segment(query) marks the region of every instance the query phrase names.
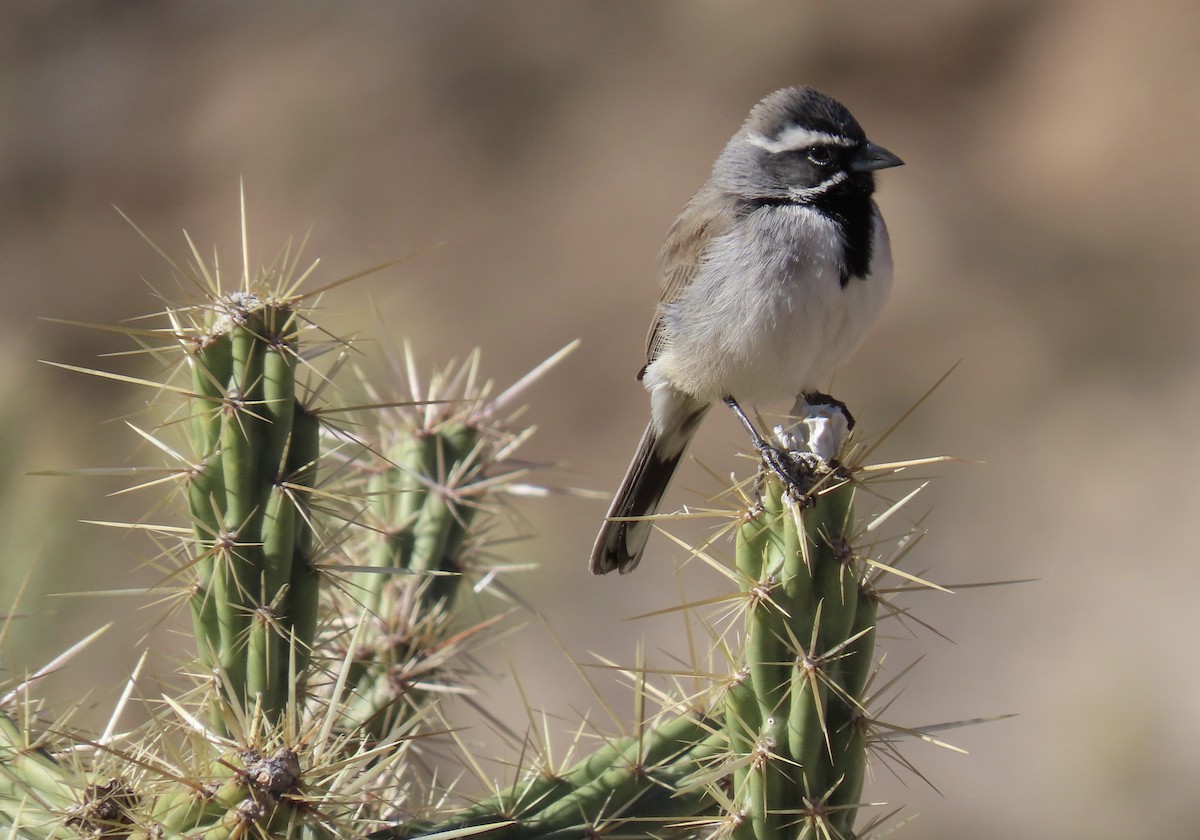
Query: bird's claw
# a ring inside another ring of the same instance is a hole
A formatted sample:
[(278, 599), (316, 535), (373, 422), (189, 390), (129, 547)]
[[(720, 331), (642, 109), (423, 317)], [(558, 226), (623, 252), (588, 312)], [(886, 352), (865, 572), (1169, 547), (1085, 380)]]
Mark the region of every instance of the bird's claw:
[(814, 503), (810, 493), (819, 470), (820, 459), (808, 452), (791, 452), (765, 444), (758, 448), (764, 467), (780, 480), (787, 498), (805, 509)]
[(764, 444), (758, 449), (764, 469), (760, 472), (756, 486), (756, 510), (762, 508), (762, 485), (768, 471), (781, 482), (786, 499), (803, 510), (815, 506), (820, 489), (828, 487), (831, 477), (836, 483), (851, 479), (851, 471), (837, 460), (827, 461), (816, 454), (808, 451), (788, 450)]

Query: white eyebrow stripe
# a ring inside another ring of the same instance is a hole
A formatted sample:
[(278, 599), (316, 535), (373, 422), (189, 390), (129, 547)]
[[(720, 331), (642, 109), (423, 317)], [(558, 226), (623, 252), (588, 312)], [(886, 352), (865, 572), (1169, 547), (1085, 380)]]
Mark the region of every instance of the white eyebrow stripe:
[(856, 145), (855, 141), (842, 136), (820, 131), (816, 131), (798, 126), (792, 126), (785, 130), (774, 140), (769, 139), (758, 133), (749, 134), (746, 141), (771, 153), (777, 153), (825, 145), (848, 147)]
[(839, 171), (821, 183), (812, 187), (788, 187), (787, 191), (790, 196), (800, 201), (811, 199), (822, 194), (837, 185), (845, 181), (848, 175), (843, 171)]

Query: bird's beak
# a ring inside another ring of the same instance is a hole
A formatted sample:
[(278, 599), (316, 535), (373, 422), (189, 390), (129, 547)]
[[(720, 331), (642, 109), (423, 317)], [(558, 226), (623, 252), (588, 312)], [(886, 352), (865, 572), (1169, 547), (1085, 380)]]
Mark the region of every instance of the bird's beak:
[(855, 157), (851, 162), (849, 168), (856, 172), (869, 172), (903, 165), (903, 161), (897, 156), (882, 147), (872, 143), (868, 142)]

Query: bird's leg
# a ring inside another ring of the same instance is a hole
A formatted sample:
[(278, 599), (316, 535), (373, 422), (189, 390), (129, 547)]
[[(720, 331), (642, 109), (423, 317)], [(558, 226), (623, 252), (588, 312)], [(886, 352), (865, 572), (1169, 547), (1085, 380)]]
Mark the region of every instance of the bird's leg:
[[(761, 435), (741, 407), (733, 397), (725, 397), (724, 401), (739, 419), (746, 429), (765, 466), (778, 477), (788, 494), (797, 501), (804, 500), (808, 489), (805, 477), (797, 472), (796, 464), (788, 453), (768, 443)], [(755, 490), (760, 494), (761, 488)]]

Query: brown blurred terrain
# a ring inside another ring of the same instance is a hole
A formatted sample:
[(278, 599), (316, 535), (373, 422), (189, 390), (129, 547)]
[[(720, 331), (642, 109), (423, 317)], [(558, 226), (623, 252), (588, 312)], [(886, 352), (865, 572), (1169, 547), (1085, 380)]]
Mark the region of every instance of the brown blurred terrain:
[[(878, 453), (885, 460), (944, 454), (987, 463), (926, 469), (936, 480), (918, 504), (930, 529), (914, 567), (947, 584), (1035, 577), (1035, 584), (917, 596), (913, 607), (953, 643), (926, 632), (889, 639), (893, 671), (925, 655), (887, 716), (912, 725), (1016, 712), (1018, 717), (948, 734), (970, 757), (914, 743), (905, 752), (938, 789), (881, 767), (869, 795), (921, 816), (898, 837), (1194, 837), (1191, 797), (1200, 774), (1200, 675), (1188, 660), (1197, 594), (1197, 452), (1189, 437), (1200, 424), (1196, 208), (1200, 205), (1200, 5), (1158, 0), (911, 2), (589, 2), (191, 3), (19, 0), (0, 10), (0, 431), (4, 603), (31, 563), (37, 593), (131, 586), (156, 574), (136, 567), (148, 545), (75, 520), (138, 518), (153, 499), (102, 498), (119, 483), (25, 476), (26, 471), (147, 461), (123, 423), (142, 393), (38, 365), (38, 358), (96, 365), (98, 354), (129, 350), (120, 337), (38, 319), (119, 322), (156, 309), (150, 288), (169, 270), (112, 209), (116, 205), (173, 255), (185, 255), (181, 227), (232, 265), (238, 261), (238, 182), (245, 180), (255, 261), (267, 261), (288, 237), (312, 230), (307, 253), (322, 260), (319, 283), (445, 241), (444, 246), (328, 296), (324, 324), (335, 331), (408, 336), (428, 365), (483, 347), (486, 371), (503, 384), (576, 336), (583, 346), (532, 393), (530, 417), (541, 429), (529, 455), (564, 465), (548, 481), (611, 491), (645, 421), (646, 398), (634, 379), (656, 293), (655, 255), (664, 232), (754, 101), (777, 86), (808, 82), (845, 101), (872, 137), (908, 161), (879, 179), (897, 265), (895, 293), (881, 324), (835, 386), (869, 433), (885, 428), (958, 360), (956, 372)], [(512, 559), (542, 564), (515, 584), (561, 633), (572, 655), (632, 662), (637, 638), (664, 668), (684, 648), (680, 620), (622, 621), (678, 602), (677, 549), (658, 536), (636, 578), (592, 580), (585, 559), (605, 502), (555, 497), (521, 508), (540, 537), (510, 549)], [(37, 663), (116, 611), (126, 613), (111, 642), (78, 667), (103, 686), (127, 674), (153, 613), (128, 609), (136, 601), (32, 599), (27, 606), (52, 615), (20, 625), (21, 664)], [(533, 621), (492, 658), (517, 661), (527, 695), (561, 719), (599, 705)], [(668, 502), (701, 503), (733, 469), (744, 442), (732, 419), (713, 413)], [(489, 696), (516, 697), (504, 665), (496, 665)], [(518, 729), (524, 714), (506, 699), (494, 711)], [(616, 688), (605, 696), (631, 715), (628, 694)]]

